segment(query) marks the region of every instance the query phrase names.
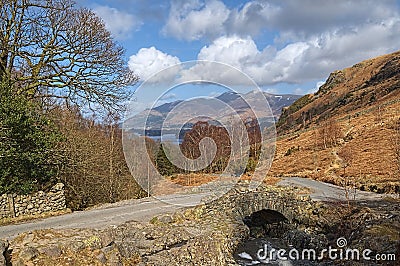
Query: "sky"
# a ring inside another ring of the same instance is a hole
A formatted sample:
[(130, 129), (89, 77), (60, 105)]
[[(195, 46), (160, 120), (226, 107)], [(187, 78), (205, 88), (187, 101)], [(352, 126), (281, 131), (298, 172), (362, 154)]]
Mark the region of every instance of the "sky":
[[(400, 50), (400, 0), (252, 0), (248, 1), (194, 0), (112, 0), (77, 0), (77, 4), (91, 9), (102, 18), (117, 42), (125, 48), (129, 67), (144, 81), (162, 69), (184, 62), (194, 60), (206, 60), (219, 62), (233, 66), (253, 79), (263, 90), (277, 94), (289, 93), (302, 94), (315, 92), (324, 82), (332, 71), (351, 66), (366, 59)], [(218, 71), (204, 71), (202, 75), (212, 79), (217, 78), (223, 83), (233, 82), (234, 78), (226, 76), (224, 81)], [(201, 66), (194, 64), (198, 71), (202, 71)]]

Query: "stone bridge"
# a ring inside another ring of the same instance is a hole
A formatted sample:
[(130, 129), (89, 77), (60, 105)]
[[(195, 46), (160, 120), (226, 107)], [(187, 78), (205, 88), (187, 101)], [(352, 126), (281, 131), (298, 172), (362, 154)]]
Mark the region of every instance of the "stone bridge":
[(268, 209), (276, 211), (284, 215), (290, 223), (297, 225), (312, 226), (316, 226), (321, 213), (326, 206), (321, 202), (317, 201), (313, 201), (304, 189), (289, 187), (261, 186), (254, 190), (248, 190), (244, 184), (240, 184), (236, 188), (217, 200), (206, 204), (206, 208), (214, 212), (225, 213), (238, 221), (243, 221), (243, 218), (263, 209)]
[[(243, 223), (243, 218), (261, 209), (269, 209), (277, 211), (284, 215), (293, 224), (287, 225), (299, 224), (306, 227), (316, 225), (318, 221), (318, 214), (322, 208), (322, 203), (312, 201), (304, 190), (293, 188), (261, 186), (255, 190), (246, 189), (246, 182), (241, 182), (232, 190), (217, 200), (202, 204), (194, 208), (181, 209), (173, 213), (164, 213), (152, 218), (149, 223), (143, 223), (131, 221), (101, 229), (97, 227), (88, 230), (88, 225), (93, 225), (97, 214), (105, 215), (111, 211), (115, 217), (117, 207), (83, 212), (90, 215), (92, 222), (85, 224), (85, 229), (63, 230), (46, 230), (46, 235), (40, 231), (25, 234), (11, 241), (10, 246), (5, 242), (0, 242), (0, 263), (1, 253), (5, 254), (12, 251), (12, 256), (5, 256), (6, 260), (11, 258), (13, 264), (17, 265), (21, 259), (27, 266), (34, 259), (38, 265), (56, 265), (61, 256), (67, 256), (73, 265), (92, 265), (99, 262), (95, 265), (109, 265), (116, 261), (115, 265), (122, 265), (123, 261), (135, 261), (139, 259), (147, 265), (167, 266), (174, 265), (211, 265), (216, 266), (237, 265), (234, 260), (233, 255), (238, 246), (246, 241), (251, 232)], [(144, 205), (135, 204), (142, 210), (152, 202), (144, 202)], [(124, 211), (131, 209), (135, 206), (130, 205), (120, 207)], [(25, 258), (33, 251), (36, 257)], [(72, 223), (65, 216), (61, 219), (67, 222)], [(70, 216), (76, 219), (75, 213)]]

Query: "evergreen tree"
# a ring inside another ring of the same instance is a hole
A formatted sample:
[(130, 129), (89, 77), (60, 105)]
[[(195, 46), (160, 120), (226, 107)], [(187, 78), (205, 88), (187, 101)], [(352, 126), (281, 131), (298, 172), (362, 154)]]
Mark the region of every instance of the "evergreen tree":
[(56, 129), (48, 118), (42, 113), (41, 109), (38, 105), (22, 96), (15, 93), (9, 82), (3, 81), (0, 85), (0, 194), (7, 193), (28, 193), (44, 187), (52, 185), (57, 173), (58, 165), (58, 156), (55, 148), (57, 143), (61, 140), (61, 135)]
[(180, 169), (170, 162), (170, 161), (165, 153), (164, 149), (163, 144), (160, 144), (158, 152), (156, 158), (156, 163), (157, 169), (160, 174), (164, 176), (170, 176), (174, 174), (176, 174), (180, 172)]

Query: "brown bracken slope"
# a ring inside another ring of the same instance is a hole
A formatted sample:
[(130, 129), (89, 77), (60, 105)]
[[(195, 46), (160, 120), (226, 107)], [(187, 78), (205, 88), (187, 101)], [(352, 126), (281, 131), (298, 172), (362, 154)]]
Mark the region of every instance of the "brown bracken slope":
[(394, 53), (367, 60), (345, 69), (331, 73), (325, 84), (314, 94), (306, 95), (284, 110), (277, 124), (278, 136), (276, 156), (268, 176), (272, 177), (281, 176), (302, 176), (350, 187), (355, 186), (359, 188), (378, 192), (399, 193), (400, 183), (400, 51)]

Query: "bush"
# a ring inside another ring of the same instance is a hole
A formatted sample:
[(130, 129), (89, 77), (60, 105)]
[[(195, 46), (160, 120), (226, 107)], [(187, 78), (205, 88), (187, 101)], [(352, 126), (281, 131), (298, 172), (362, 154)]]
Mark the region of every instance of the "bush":
[(298, 147), (292, 146), (293, 147), (289, 148), (285, 154), (285, 156), (289, 156), (293, 153), (300, 150), (300, 149), (299, 145)]
[(257, 166), (258, 162), (258, 160), (251, 157), (250, 157), (247, 163), (246, 169), (245, 171), (246, 173), (250, 172), (250, 173), (254, 172)]

